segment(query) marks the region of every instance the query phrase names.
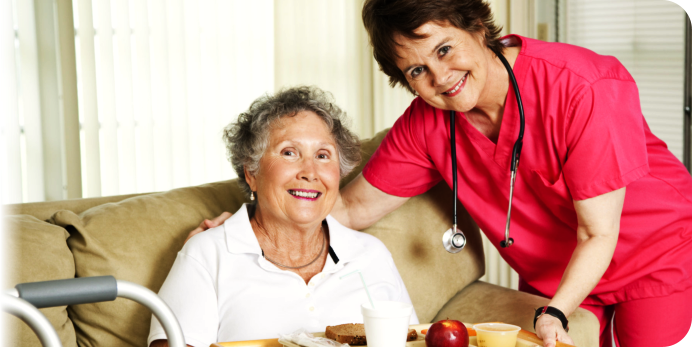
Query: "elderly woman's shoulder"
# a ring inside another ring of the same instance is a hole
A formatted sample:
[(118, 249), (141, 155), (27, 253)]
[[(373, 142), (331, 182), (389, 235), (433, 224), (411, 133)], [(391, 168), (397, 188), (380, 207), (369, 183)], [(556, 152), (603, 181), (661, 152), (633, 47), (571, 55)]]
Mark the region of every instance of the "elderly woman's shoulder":
[(223, 223), (220, 226), (212, 228), (192, 236), (182, 248), (181, 252), (186, 253), (190, 253), (207, 252), (215, 247), (224, 243), (225, 237), (225, 227)]

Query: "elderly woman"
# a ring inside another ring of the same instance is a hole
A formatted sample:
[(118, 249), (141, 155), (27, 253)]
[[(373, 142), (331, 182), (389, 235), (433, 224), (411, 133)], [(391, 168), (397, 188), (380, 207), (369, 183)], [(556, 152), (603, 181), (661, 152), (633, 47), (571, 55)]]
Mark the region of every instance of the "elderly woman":
[[(259, 98), (225, 130), (224, 136), (230, 159), (242, 186), (254, 202), (244, 206), (220, 226), (190, 239), (179, 254), (158, 295), (173, 309), (180, 322), (187, 344), (198, 347), (208, 347), (212, 342), (271, 338), (303, 328), (309, 331), (323, 331), (327, 325), (362, 322), (360, 305), (369, 300), (361, 282), (355, 278), (340, 280), (341, 276), (360, 269), (374, 299), (410, 302), (410, 298), (389, 252), (381, 241), (370, 235), (350, 230), (329, 216), (339, 194), (339, 182), (360, 160), (359, 141), (344, 125), (344, 115), (325, 93), (316, 88), (298, 87)], [(154, 318), (148, 342), (153, 346), (166, 345), (164, 331)], [(414, 312), (410, 322), (418, 323)]]

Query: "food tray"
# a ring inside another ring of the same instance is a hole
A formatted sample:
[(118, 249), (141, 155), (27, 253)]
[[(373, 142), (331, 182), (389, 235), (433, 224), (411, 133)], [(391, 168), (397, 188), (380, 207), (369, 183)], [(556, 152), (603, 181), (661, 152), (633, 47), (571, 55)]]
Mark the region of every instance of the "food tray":
[[(302, 347), (302, 346), (289, 342), (282, 344), (278, 342), (278, 339), (267, 339), (265, 340), (242, 341), (234, 342), (220, 342), (212, 344), (210, 347), (293, 347)], [(516, 347), (542, 347), (543, 345), (542, 341), (537, 338), (535, 334), (525, 330), (521, 330), (517, 339)], [(407, 342), (405, 347), (425, 347), (425, 335), (421, 334), (421, 330), (429, 328), (432, 324), (420, 324), (416, 325), (411, 325), (410, 328), (415, 329), (418, 334), (417, 340)], [(477, 343), (476, 336), (470, 336), (469, 346), (475, 347)], [(570, 345), (558, 342), (556, 347), (574, 347)], [(324, 332), (319, 332), (317, 333), (313, 333), (313, 336), (324, 337)], [(472, 327), (473, 323), (463, 323), (468, 327)]]

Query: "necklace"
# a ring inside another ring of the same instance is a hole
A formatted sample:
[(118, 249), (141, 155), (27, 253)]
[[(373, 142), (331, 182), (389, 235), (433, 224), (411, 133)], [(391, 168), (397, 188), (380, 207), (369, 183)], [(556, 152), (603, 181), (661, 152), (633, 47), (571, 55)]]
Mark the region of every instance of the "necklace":
[(273, 260), (272, 260), (266, 256), (266, 253), (264, 256), (266, 260), (278, 266), (289, 269), (300, 269), (308, 266), (312, 264), (319, 259), (325, 248), (326, 242), (326, 237), (327, 236), (323, 237), (323, 241), (322, 246), (320, 251), (314, 259), (308, 263), (300, 266), (287, 266)]

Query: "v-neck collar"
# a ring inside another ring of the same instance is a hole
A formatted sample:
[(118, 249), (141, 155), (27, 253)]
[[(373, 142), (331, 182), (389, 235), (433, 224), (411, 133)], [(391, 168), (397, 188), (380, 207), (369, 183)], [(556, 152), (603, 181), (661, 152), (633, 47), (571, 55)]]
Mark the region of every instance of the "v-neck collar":
[[(473, 143), (488, 156), (493, 158), (493, 161), (503, 170), (509, 168), (511, 155), (514, 144), (518, 135), (519, 121), (519, 113), (514, 88), (510, 80), (505, 103), (498, 139), (496, 144), (483, 134), (470, 123), (464, 113), (462, 117), (457, 117), (457, 126), (460, 126)], [(509, 40), (512, 36), (521, 42), (521, 49), (515, 61), (513, 69), (520, 92), (523, 88), (523, 84), (525, 80), (524, 57), (527, 42), (521, 36), (515, 35), (507, 35), (500, 40)]]

